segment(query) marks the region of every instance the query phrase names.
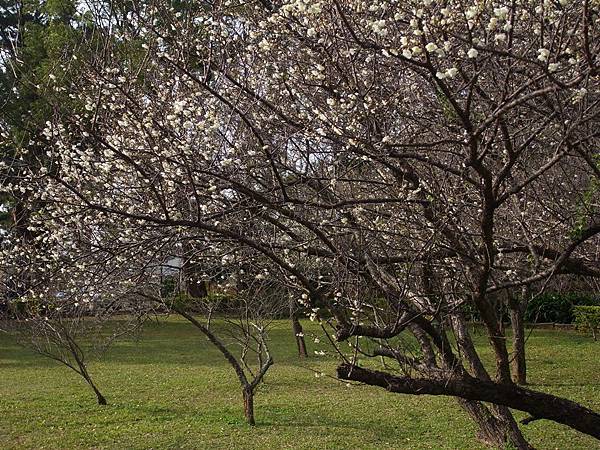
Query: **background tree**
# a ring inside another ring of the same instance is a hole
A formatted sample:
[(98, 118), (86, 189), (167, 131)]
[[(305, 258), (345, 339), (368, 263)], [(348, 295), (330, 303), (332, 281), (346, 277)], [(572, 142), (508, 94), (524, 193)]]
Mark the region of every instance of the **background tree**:
[(90, 306), (63, 297), (64, 293), (58, 293), (49, 301), (29, 301), (23, 298), (0, 316), (0, 331), (8, 334), (21, 345), (43, 356), (61, 363), (82, 377), (95, 395), (99, 405), (107, 405), (107, 400), (94, 380), (89, 368), (90, 359), (101, 357), (115, 339), (125, 334), (134, 332), (138, 322), (125, 321), (117, 326), (106, 321), (114, 317), (110, 307), (94, 306), (94, 311), (90, 311)]
[[(248, 279), (246, 271), (241, 269), (229, 276), (226, 283), (231, 291), (228, 297), (227, 315), (224, 320), (225, 326), (218, 329), (210, 326), (210, 318), (212, 314), (212, 305), (187, 296), (186, 294), (161, 300), (163, 304), (170, 310), (182, 316), (198, 329), (219, 351), (231, 366), (235, 372), (241, 387), (246, 422), (252, 426), (256, 425), (254, 410), (254, 397), (268, 370), (274, 362), (268, 343), (268, 329), (272, 320), (280, 315), (286, 304), (282, 302), (278, 290), (270, 283), (266, 283), (259, 273)], [(230, 342), (239, 347), (239, 356), (232, 352)], [(203, 315), (207, 318), (205, 325), (197, 317)], [(140, 293), (142, 297), (148, 298), (148, 294)]]

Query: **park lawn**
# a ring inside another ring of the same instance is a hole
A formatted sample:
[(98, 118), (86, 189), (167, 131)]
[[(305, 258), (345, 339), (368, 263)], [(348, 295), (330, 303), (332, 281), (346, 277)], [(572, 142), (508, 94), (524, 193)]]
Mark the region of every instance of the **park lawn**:
[[(243, 420), (240, 388), (232, 370), (213, 347), (189, 324), (179, 319), (171, 318), (146, 326), (140, 339), (121, 340), (100, 360), (90, 364), (91, 372), (110, 404), (101, 408), (95, 402), (95, 397), (78, 376), (63, 366), (18, 347), (0, 334), (0, 448), (123, 449), (220, 448), (259, 449), (485, 449), (474, 437), (476, 429), (452, 398), (390, 394), (379, 388), (346, 384), (329, 377), (315, 377), (315, 371), (334, 376), (336, 363), (335, 356), (313, 356), (304, 362), (295, 357), (295, 346), (288, 321), (276, 321), (270, 335), (275, 362), (255, 400), (257, 427), (251, 428)], [(542, 330), (532, 332), (529, 340), (529, 378), (533, 389), (565, 396), (600, 412), (600, 343), (573, 332)], [(538, 449), (600, 449), (598, 442), (566, 427), (547, 421), (536, 421), (523, 428), (528, 439)], [(309, 340), (310, 353), (327, 347)], [(309, 321), (306, 335), (317, 333), (317, 326)]]

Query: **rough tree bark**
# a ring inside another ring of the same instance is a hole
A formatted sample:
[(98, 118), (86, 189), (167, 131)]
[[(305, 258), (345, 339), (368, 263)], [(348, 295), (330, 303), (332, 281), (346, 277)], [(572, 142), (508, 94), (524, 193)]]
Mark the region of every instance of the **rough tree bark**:
[(509, 300), (509, 306), (512, 331), (513, 348), (512, 361), (512, 378), (515, 383), (522, 385), (527, 385), (526, 367), (525, 338), (524, 311), (526, 305), (526, 297), (521, 300), (510, 295)]
[[(514, 419), (506, 407), (491, 406), (491, 410), (480, 402), (466, 400), (458, 398), (459, 403), (479, 426), (478, 438), (485, 443), (502, 448), (508, 440), (519, 449), (530, 449), (531, 447), (525, 440)], [(492, 381), (476, 351), (472, 340), (468, 332), (466, 323), (461, 314), (452, 315), (452, 325), (459, 350), (468, 363), (471, 370), (475, 377), (487, 381)]]
[(248, 424), (255, 427), (254, 408), (254, 394), (253, 390), (249, 385), (243, 389), (244, 413), (245, 417)]
[(514, 426), (499, 418), (492, 414), (490, 410), (484, 405), (481, 402), (457, 398), (459, 405), (465, 410), (478, 426), (477, 438), (485, 444), (499, 448), (505, 448), (507, 443), (510, 442), (519, 450), (533, 450), (533, 447), (527, 443), (518, 429), (515, 431)]
[(338, 366), (337, 373), (340, 379), (360, 382), (371, 385), (382, 387), (391, 392), (418, 395), (446, 395), (458, 397), (467, 400), (488, 402), (527, 412), (532, 416), (528, 421), (542, 419), (547, 419), (563, 424), (600, 440), (600, 414), (569, 400), (524, 388), (513, 384), (500, 383), (485, 381), (466, 375), (458, 375), (450, 377), (437, 379), (424, 379), (394, 376), (388, 373), (362, 368), (351, 364), (345, 363)]

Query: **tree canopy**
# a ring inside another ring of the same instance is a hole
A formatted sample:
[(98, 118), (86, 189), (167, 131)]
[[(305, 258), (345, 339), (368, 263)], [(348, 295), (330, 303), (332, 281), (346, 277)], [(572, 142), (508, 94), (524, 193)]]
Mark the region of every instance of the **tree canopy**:
[[(132, 2), (126, 26), (104, 27), (96, 50), (86, 56), (79, 75), (55, 90), (79, 103), (82, 108), (56, 113), (34, 145), (43, 146), (51, 163), (25, 176), (16, 186), (42, 205), (31, 219), (36, 243), (18, 241), (5, 258), (27, 254), (30, 298), (46, 299), (60, 289), (80, 304), (97, 299), (155, 295), (160, 290), (152, 269), (174, 255), (251, 272), (258, 279), (275, 279), (331, 331), (332, 342), (351, 342), (352, 356), (342, 349), (338, 376), (403, 393), (455, 396), (480, 427), (483, 440), (530, 449), (509, 409), (525, 410), (535, 419), (551, 419), (600, 438), (600, 415), (578, 404), (513, 384), (500, 307), (510, 292), (564, 275), (598, 277), (598, 174), (600, 94), (599, 77), (598, 1), (548, 2), (377, 1), (297, 0), (183, 4)], [(483, 321), (494, 358), (493, 371), (485, 368), (466, 325), (466, 308), (477, 311)], [(364, 367), (361, 361), (380, 355), (392, 362), (379, 371)], [(136, 51), (123, 58), (120, 43), (136, 41)], [(418, 345), (406, 344), (402, 333), (411, 333)]]

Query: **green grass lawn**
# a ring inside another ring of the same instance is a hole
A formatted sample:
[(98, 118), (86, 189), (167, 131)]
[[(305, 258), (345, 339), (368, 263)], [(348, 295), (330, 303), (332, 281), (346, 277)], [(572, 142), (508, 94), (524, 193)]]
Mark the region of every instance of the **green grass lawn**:
[[(484, 449), (474, 438), (474, 425), (450, 397), (418, 397), (388, 393), (378, 388), (363, 386), (350, 386), (327, 377), (316, 378), (312, 369), (333, 375), (336, 364), (334, 356), (312, 357), (305, 361), (298, 360), (289, 324), (284, 321), (276, 323), (270, 335), (275, 361), (255, 399), (257, 426), (251, 429), (243, 420), (240, 388), (233, 372), (215, 349), (187, 322), (170, 318), (164, 322), (147, 326), (140, 340), (118, 341), (104, 358), (90, 365), (91, 371), (109, 402), (109, 406), (97, 406), (93, 395), (78, 376), (59, 364), (24, 350), (0, 335), (0, 448), (124, 449), (215, 448), (264, 449), (278, 448), (311, 449)], [(571, 331), (534, 331), (529, 340), (529, 376), (532, 388), (568, 397), (600, 412), (600, 343)], [(535, 421), (523, 429), (536, 449), (597, 449), (600, 443), (568, 428), (548, 421)], [(310, 342), (310, 352), (326, 348)]]

